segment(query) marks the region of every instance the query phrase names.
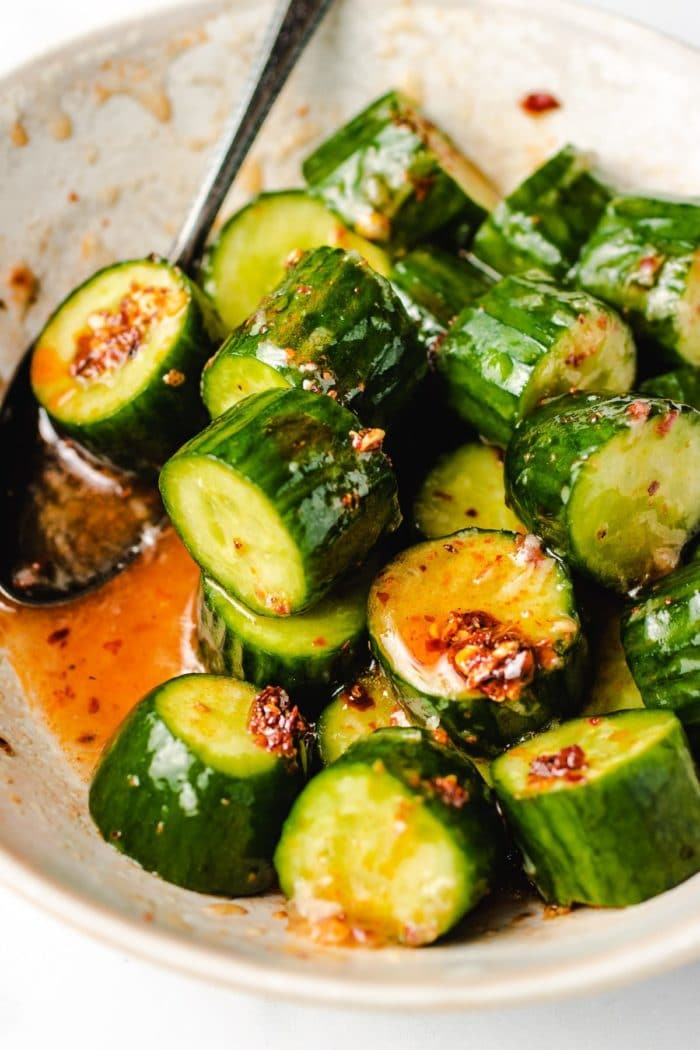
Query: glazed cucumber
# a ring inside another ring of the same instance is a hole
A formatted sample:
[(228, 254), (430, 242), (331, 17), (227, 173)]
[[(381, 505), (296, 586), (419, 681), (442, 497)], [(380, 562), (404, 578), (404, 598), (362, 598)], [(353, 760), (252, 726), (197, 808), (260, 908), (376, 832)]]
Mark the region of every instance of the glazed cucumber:
[(363, 560), (385, 529), (395, 527), (399, 520), (395, 477), (381, 448), (382, 430), (360, 430), (354, 415), (331, 399), (298, 389), (283, 388), (254, 395), (219, 418), (169, 460), (160, 474), (160, 488), (168, 514), (192, 556), (208, 575), (255, 612), (271, 615), (299, 614), (321, 600), (345, 572)]
[(608, 306), (586, 294), (563, 290), (539, 273), (506, 277), (458, 316), (438, 350), (436, 363), (444, 380), (449, 401), (458, 414), (489, 440), (506, 446), (517, 421), (530, 413), (543, 398), (577, 389), (590, 389), (603, 392), (625, 393), (632, 384), (635, 372), (635, 347), (629, 328)]
[(203, 285), (229, 330), (235, 328), (254, 312), (261, 299), (272, 291), (284, 279), (286, 267), (302, 252), (324, 244), (359, 252), (375, 270), (387, 276), (390, 269), (389, 259), (381, 249), (351, 232), (319, 202), (299, 189), (261, 194), (230, 218), (223, 227), (205, 253), (201, 270)]
[(599, 220), (611, 194), (594, 170), (589, 156), (568, 144), (531, 175), (497, 206), (477, 232), (473, 246), (475, 254), (499, 272), (506, 274), (520, 272), (535, 267), (562, 278), (576, 259), (582, 246)]
[(455, 255), (434, 247), (426, 248), (417, 248), (396, 261), (389, 278), (408, 312), (418, 326), (423, 342), (430, 347), (444, 333), (457, 315), (470, 303), (487, 291), (497, 276), (472, 258)]
[(458, 151), (453, 142), (424, 116), (410, 99), (397, 92), (391, 92), (373, 103), (322, 144), (303, 164), (303, 172), (310, 191), (358, 233), (371, 241), (390, 242), (393, 247), (406, 247), (427, 239), (435, 231), (457, 219), (474, 229), (498, 200), (494, 188), (482, 173)]
[(686, 202), (638, 197), (617, 197), (611, 201), (582, 253), (576, 268), (576, 279), (581, 286), (621, 309), (639, 335), (653, 339), (664, 348), (669, 361), (700, 365), (700, 200)]
[(600, 906), (620, 907), (639, 903), (682, 882), (700, 870), (700, 786), (680, 722), (669, 712), (629, 711), (602, 717), (572, 721), (515, 747), (492, 763), (493, 785), (507, 819), (524, 853), (526, 870), (545, 899), (566, 906), (576, 902)]
[(687, 540), (700, 529), (700, 477), (693, 466), (700, 454), (700, 413), (689, 407), (659, 398), (625, 397), (607, 398), (589, 393), (553, 400), (518, 425), (506, 455), (505, 467), (507, 499), (520, 519), (574, 566), (608, 587), (624, 592), (672, 571)]
[(200, 674), (178, 677), (154, 689), (128, 716), (102, 756), (90, 787), (90, 812), (104, 839), (165, 880), (202, 893), (236, 896), (261, 893), (274, 883), (272, 857), (285, 816), (304, 781), (306, 724), (284, 691), (270, 687), (259, 693), (253, 686), (226, 678)]
[(651, 378), (641, 384), (640, 389), (643, 393), (666, 398), (689, 405), (694, 408), (700, 410), (700, 369), (690, 366), (686, 366)]
[(503, 470), (503, 453), (495, 447), (472, 442), (444, 455), (426, 477), (415, 503), (413, 515), (418, 530), (428, 539), (449, 535), (471, 524), (483, 529), (504, 529), (514, 531), (526, 531), (506, 505)]
[(371, 588), (368, 610), (368, 625), (373, 649), (393, 682), (402, 703), (418, 721), (432, 728), (440, 724), (456, 742), (475, 752), (492, 753), (556, 717), (564, 717), (576, 710), (584, 692), (586, 647), (567, 570), (559, 560), (543, 551), (536, 537), (501, 531), (467, 529), (444, 539), (425, 542), (403, 552), (383, 570)]
[(695, 560), (654, 584), (645, 592), (630, 603), (622, 622), (621, 633), (626, 659), (646, 707), (672, 710), (687, 725), (700, 725), (700, 561)]
[(306, 613), (288, 617), (265, 616), (253, 611), (203, 574), (201, 581), (198, 602), (197, 629), (200, 660), (208, 671), (226, 674), (261, 686), (272, 681), (299, 697), (341, 680), (351, 671), (361, 652), (366, 651), (366, 602), (371, 578), (365, 573), (365, 577), (346, 582)]
[(487, 790), (471, 762), (454, 751), (440, 746), (426, 733), (414, 728), (388, 728), (355, 743), (344, 755), (310, 782), (287, 819), (274, 859), (283, 892), (321, 940), (326, 929), (337, 936), (338, 926), (346, 931), (347, 940), (399, 941), (413, 946), (430, 943), (448, 930), (487, 893), (500, 850), (501, 828)]
[(35, 343), (31, 365), (32, 391), (60, 433), (67, 435), (98, 456), (128, 469), (156, 468), (205, 422), (199, 397), (200, 371), (222, 337), (222, 326), (198, 289), (177, 268), (155, 258), (119, 263), (99, 271), (69, 295), (50, 318)]
[(350, 682), (342, 686), (322, 712), (318, 721), (317, 730), (319, 752), (324, 765), (330, 765), (357, 740), (365, 737), (380, 728), (410, 725), (408, 717), (400, 705), (390, 681), (379, 665), (373, 661), (371, 665)]
[(235, 330), (206, 368), (202, 378), (202, 396), (212, 417), (218, 416), (250, 394), (271, 388), (294, 386), (333, 397), (353, 411), (368, 425), (386, 421), (409, 399), (427, 367), (425, 353), (416, 336), (415, 327), (389, 282), (374, 272), (358, 254), (321, 246), (305, 255), (241, 327)]

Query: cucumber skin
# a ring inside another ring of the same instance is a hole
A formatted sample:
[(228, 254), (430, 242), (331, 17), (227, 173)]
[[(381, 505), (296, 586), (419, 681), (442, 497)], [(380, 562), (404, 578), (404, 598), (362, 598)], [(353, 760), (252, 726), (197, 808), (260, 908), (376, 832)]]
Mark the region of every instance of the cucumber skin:
[(278, 359), (290, 348), (296, 354), (292, 365), (276, 363), (272, 366), (291, 385), (326, 393), (334, 390), (340, 403), (352, 410), (367, 426), (383, 423), (395, 416), (412, 394), (427, 369), (427, 360), (412, 323), (390, 283), (378, 274), (357, 254), (322, 246), (307, 253), (249, 319), (231, 334), (202, 374), (202, 397), (212, 416), (227, 410), (240, 399), (234, 389), (226, 390), (226, 364), (239, 357), (262, 358), (268, 365), (271, 346), (279, 349)]
[(653, 584), (628, 605), (621, 624), (621, 636), (627, 662), (646, 707), (671, 710), (687, 725), (700, 723), (700, 647), (698, 643), (698, 610), (700, 606), (700, 562), (694, 561)]
[(594, 173), (590, 171), (585, 157), (573, 146), (567, 145), (532, 174), (498, 205), (478, 230), (473, 243), (473, 252), (501, 274), (517, 273), (534, 267), (562, 278), (576, 259), (582, 246), (599, 219), (610, 198), (610, 192)]
[(441, 249), (430, 246), (417, 248), (396, 261), (390, 279), (408, 313), (417, 325), (423, 343), (429, 347), (434, 341), (445, 333), (456, 316), (470, 303), (485, 293), (492, 285), (495, 277), (484, 268), (464, 257), (457, 256)]
[[(225, 329), (209, 300), (197, 286), (178, 270), (181, 283), (190, 297), (183, 329), (171, 352), (161, 362), (145, 388), (109, 418), (92, 423), (73, 425), (48, 414), (57, 432), (74, 440), (96, 456), (124, 469), (148, 473), (158, 470), (182, 443), (206, 425), (206, 414), (201, 403), (199, 388), (201, 373), (206, 363), (225, 335)], [(66, 297), (46, 324), (79, 292), (104, 273), (117, 267), (113, 265), (103, 268), (92, 275)], [(162, 378), (171, 370), (183, 373), (186, 380), (179, 386), (168, 385)], [(131, 260), (116, 265), (122, 268), (143, 260)], [(165, 260), (157, 259), (152, 261), (173, 268)]]
[(449, 402), (462, 418), (492, 442), (505, 447), (512, 436), (515, 425), (524, 413), (523, 399), (537, 365), (577, 323), (579, 317), (597, 309), (613, 314), (604, 304), (585, 294), (559, 288), (542, 274), (531, 273), (503, 278), (475, 303), (466, 307), (457, 317), (437, 352), (437, 365), (447, 389)]
[[(700, 203), (620, 196), (611, 200), (582, 252), (574, 272), (575, 281), (582, 287), (622, 310), (637, 333), (655, 341), (670, 364), (685, 364), (684, 358), (678, 349), (679, 337), (675, 307), (686, 288), (686, 281), (693, 257), (700, 244)], [(643, 258), (657, 249), (668, 258), (650, 288), (631, 280)], [(654, 291), (653, 305), (649, 303), (649, 292)]]
[(649, 379), (642, 383), (639, 389), (644, 393), (654, 396), (667, 398), (674, 401), (689, 405), (700, 411), (700, 369), (690, 366), (685, 366)]
[[(544, 791), (524, 799), (515, 799), (502, 781), (499, 763), (507, 760), (507, 753), (492, 764), (493, 786), (508, 823), (524, 855), (526, 871), (545, 900), (565, 906), (578, 903), (618, 908), (639, 903), (675, 886), (700, 870), (700, 787), (682, 728), (679, 722), (657, 747), (658, 758), (651, 769), (645, 769), (644, 755), (634, 757), (614, 773), (586, 784), (586, 803), (577, 802), (577, 789)], [(641, 827), (644, 820), (656, 829), (656, 835), (641, 834), (621, 845), (620, 830), (629, 827)], [(591, 846), (587, 863), (579, 841), (581, 825), (590, 836)], [(605, 717), (615, 719), (625, 715), (626, 711)], [(659, 856), (664, 857), (665, 869), (659, 866)]]
[[(538, 535), (573, 567), (587, 573), (587, 567), (570, 542), (567, 506), (579, 472), (589, 458), (615, 436), (635, 425), (626, 409), (636, 399), (632, 396), (610, 397), (585, 392), (552, 399), (518, 424), (506, 452), (505, 469), (507, 503), (530, 530)], [(645, 397), (643, 402), (650, 407), (648, 419), (665, 416), (671, 409), (685, 415), (694, 412), (692, 408), (658, 398)]]
[(306, 654), (295, 655), (278, 653), (245, 639), (230, 621), (227, 611), (242, 604), (231, 598), (215, 583), (202, 574), (197, 603), (197, 629), (199, 658), (209, 673), (222, 674), (252, 683), (262, 688), (271, 682), (281, 686), (296, 698), (315, 699), (328, 687), (350, 675), (366, 649), (367, 641), (366, 625), (362, 623), (359, 628), (339, 645), (315, 650)]
[[(299, 548), (307, 573), (307, 592), (303, 603), (289, 612), (302, 612), (321, 599), (351, 566), (362, 561), (385, 530), (392, 531), (400, 522), (396, 480), (385, 454), (379, 452), (363, 455), (353, 451), (349, 435), (359, 424), (351, 412), (327, 398), (291, 388), (270, 390), (251, 396), (216, 420), (183, 447), (166, 465), (160, 475), (161, 496), (177, 531), (178, 525), (168, 493), (168, 472), (171, 464), (186, 457), (207, 457), (234, 467), (241, 475), (251, 480), (271, 501)], [(344, 494), (362, 487), (361, 506), (356, 510), (341, 503)], [(225, 589), (226, 581), (217, 578), (216, 565), (201, 566)], [(262, 607), (253, 610), (269, 616), (270, 610)]]
[[(242, 780), (211, 769), (191, 753), (169, 730), (154, 708), (159, 686), (127, 716), (101, 757), (91, 785), (89, 799), (90, 814), (105, 840), (166, 881), (202, 893), (227, 896), (246, 896), (264, 892), (275, 883), (272, 857), (285, 817), (303, 784), (303, 774), (281, 759), (269, 772)], [(189, 757), (186, 766), (171, 771), (168, 776), (151, 775), (152, 764), (160, 745), (182, 750)], [(189, 816), (179, 802), (184, 787), (197, 804), (195, 815)], [(129, 786), (128, 777), (138, 777), (138, 786)]]
[[(414, 796), (422, 798), (424, 806), (444, 827), (458, 848), (467, 858), (471, 874), (470, 892), (462, 911), (462, 916), (487, 893), (503, 853), (504, 841), (503, 829), (493, 802), (491, 792), (471, 761), (455, 749), (439, 745), (428, 732), (420, 729), (391, 727), (379, 729), (354, 743), (333, 763), (317, 775), (327, 779), (334, 776), (336, 771), (354, 765), (369, 768), (379, 766)], [(455, 775), (459, 784), (467, 786), (469, 801), (458, 809), (442, 801), (438, 795), (425, 789), (420, 782)], [(281, 887), (286, 896), (292, 896), (294, 889), (285, 876), (283, 857), (286, 836), (294, 834), (296, 804), (287, 819), (275, 857), (275, 862)], [(303, 792), (296, 803), (300, 808), (303, 804)]]
[[(310, 193), (320, 199), (348, 225), (368, 239), (391, 243), (392, 248), (407, 248), (427, 239), (436, 231), (456, 220), (474, 230), (486, 215), (486, 210), (470, 198), (441, 166), (435, 154), (414, 129), (415, 105), (399, 92), (392, 91), (374, 102), (318, 147), (303, 163), (302, 170)], [(363, 223), (368, 213), (378, 213), (387, 224), (373, 236)]]

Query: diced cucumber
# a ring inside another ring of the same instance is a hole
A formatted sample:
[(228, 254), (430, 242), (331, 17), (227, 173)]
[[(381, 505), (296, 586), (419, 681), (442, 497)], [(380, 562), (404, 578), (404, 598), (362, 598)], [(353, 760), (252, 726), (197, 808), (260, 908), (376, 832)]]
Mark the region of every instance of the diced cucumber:
[(255, 394), (219, 418), (168, 461), (160, 475), (161, 494), (172, 522), (193, 557), (208, 575), (255, 612), (270, 615), (301, 613), (322, 599), (343, 574), (363, 560), (385, 529), (397, 526), (399, 519), (395, 479), (381, 446), (382, 431), (360, 431), (354, 415), (331, 399), (298, 389), (286, 388)]
[(660, 398), (625, 397), (607, 398), (592, 394), (580, 394), (551, 401), (518, 425), (506, 455), (505, 469), (507, 501), (523, 522), (576, 567), (603, 584), (623, 593), (674, 570), (686, 541), (700, 529), (700, 476), (693, 466), (700, 454), (700, 412)]
[(451, 928), (488, 890), (501, 844), (501, 829), (485, 785), (471, 763), (454, 750), (441, 747), (428, 734), (416, 729), (388, 728), (355, 743), (344, 755), (310, 782), (287, 819), (274, 859), (281, 885), (299, 915), (323, 938), (324, 927), (343, 925), (349, 940), (365, 941), (369, 937), (415, 945), (428, 944)]
[(409, 400), (427, 367), (425, 352), (417, 337), (415, 327), (388, 281), (379, 275), (356, 253), (321, 246), (304, 255), (243, 325), (234, 331), (205, 369), (202, 379), (202, 396), (212, 417), (218, 416), (250, 394), (275, 387), (293, 386), (328, 395), (354, 411), (366, 425), (383, 423)]
[(323, 765), (329, 765), (337, 759), (357, 740), (365, 737), (380, 728), (410, 725), (409, 717), (399, 703), (392, 685), (380, 665), (373, 661), (357, 678), (341, 687), (319, 717), (317, 729), (319, 751)]
[(418, 721), (433, 729), (440, 724), (460, 745), (477, 752), (492, 753), (557, 717), (564, 717), (576, 711), (584, 692), (586, 648), (567, 569), (559, 560), (544, 551), (535, 537), (475, 528), (464, 530), (444, 539), (425, 542), (403, 552), (380, 573), (369, 594), (368, 625), (373, 649), (393, 682), (401, 702)]
[(444, 334), (455, 317), (470, 303), (486, 292), (498, 276), (480, 264), (474, 257), (458, 256), (434, 247), (419, 247), (397, 260), (390, 275), (390, 279), (409, 314), (417, 324), (423, 341), (429, 347)]
[(131, 712), (103, 754), (90, 787), (90, 812), (104, 839), (165, 880), (199, 892), (234, 896), (254, 894), (267, 890), (274, 881), (272, 857), (285, 816), (302, 785), (306, 766), (305, 723), (285, 693), (271, 687), (260, 693), (253, 686), (227, 678), (200, 674), (180, 676), (156, 688)]
[(663, 374), (652, 377), (641, 384), (640, 388), (641, 392), (654, 396), (668, 398), (677, 402), (687, 404), (696, 409), (700, 410), (700, 369), (690, 366), (686, 366)]
[(700, 562), (696, 559), (653, 585), (630, 603), (622, 622), (622, 642), (627, 661), (646, 707), (672, 710), (687, 726), (700, 726)]
[(272, 291), (285, 277), (285, 269), (297, 254), (322, 245), (327, 245), (359, 252), (377, 272), (387, 275), (391, 267), (388, 257), (380, 248), (351, 232), (319, 201), (299, 189), (260, 194), (227, 221), (205, 253), (201, 269), (203, 285), (229, 330), (235, 328), (254, 312), (261, 299)]
[(597, 223), (610, 197), (610, 192), (593, 169), (591, 157), (568, 144), (541, 166), (496, 207), (477, 232), (473, 247), (475, 254), (498, 271), (505, 274), (520, 272), (535, 267), (562, 278), (576, 259), (582, 246)]
[(446, 385), (448, 397), (454, 409), (489, 440), (506, 446), (518, 420), (529, 414), (542, 399), (579, 388), (614, 393), (627, 393), (634, 379), (636, 356), (631, 332), (618, 315), (601, 301), (584, 294), (561, 289), (540, 273), (506, 277), (458, 316), (437, 351), (437, 365)]
[(296, 697), (318, 692), (318, 688), (339, 682), (350, 673), (367, 646), (366, 623), (366, 604), (371, 575), (365, 574), (344, 583), (306, 613), (287, 617), (265, 616), (255, 612), (203, 574), (199, 590), (197, 626), (200, 659), (209, 672), (226, 674), (262, 686), (274, 681)]
[(449, 535), (471, 524), (484, 529), (501, 529), (524, 532), (524, 528), (506, 505), (503, 470), (503, 452), (495, 447), (474, 442), (464, 445), (442, 457), (426, 478), (414, 506), (414, 520), (419, 531), (428, 539)]
[(644, 901), (680, 883), (700, 870), (700, 785), (680, 722), (669, 712), (627, 711), (611, 715), (575, 720), (518, 745), (492, 763), (494, 789), (524, 855), (527, 872), (545, 899), (566, 906), (576, 902), (602, 906), (620, 907)]
[(700, 200), (685, 201), (621, 196), (612, 200), (583, 250), (576, 268), (576, 279), (581, 286), (621, 309), (639, 335), (655, 340), (665, 350), (666, 356), (672, 362), (700, 365)]
[(498, 200), (494, 187), (475, 165), (460, 153), (452, 141), (423, 115), (412, 100), (393, 90), (374, 102), (315, 150), (303, 164), (303, 172), (312, 194), (318, 197), (347, 224), (371, 241), (390, 242), (393, 247), (407, 247), (429, 238), (432, 233), (457, 219), (474, 229)]
[(31, 381), (34, 394), (60, 433), (73, 438), (89, 451), (127, 469), (152, 469), (157, 467), (206, 422), (199, 396), (200, 371), (224, 334), (221, 324), (201, 293), (177, 268), (155, 258), (117, 263), (98, 272), (71, 293), (51, 316), (35, 342), (31, 365)]

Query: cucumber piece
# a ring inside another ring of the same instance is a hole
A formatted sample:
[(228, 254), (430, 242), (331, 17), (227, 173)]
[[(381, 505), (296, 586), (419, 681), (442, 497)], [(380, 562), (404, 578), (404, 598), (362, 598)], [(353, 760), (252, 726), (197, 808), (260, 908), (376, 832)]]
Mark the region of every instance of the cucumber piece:
[(595, 621), (589, 637), (591, 646), (591, 663), (593, 678), (586, 703), (581, 712), (582, 717), (609, 714), (620, 710), (644, 708), (642, 698), (629, 669), (620, 637), (621, 612), (617, 605), (599, 600), (595, 612)]
[(321, 600), (345, 572), (362, 561), (385, 530), (397, 526), (399, 517), (395, 478), (381, 447), (382, 431), (360, 431), (354, 415), (331, 399), (296, 389), (285, 388), (254, 394), (215, 421), (167, 462), (160, 475), (160, 491), (174, 526), (193, 557), (209, 576), (256, 613), (279, 616), (302, 612)]
[(418, 326), (423, 344), (430, 346), (447, 331), (450, 324), (466, 305), (485, 293), (497, 277), (472, 257), (455, 255), (435, 247), (421, 247), (414, 250), (395, 262), (390, 279), (409, 314)]
[(435, 231), (457, 219), (474, 230), (498, 199), (495, 189), (475, 165), (460, 153), (452, 141), (423, 115), (413, 101), (399, 92), (392, 91), (374, 102), (315, 150), (303, 163), (303, 172), (311, 194), (317, 197), (360, 235), (372, 241), (387, 242), (393, 247), (409, 247), (427, 239)]
[(357, 740), (365, 737), (380, 728), (411, 725), (407, 715), (401, 706), (391, 683), (379, 664), (372, 660), (371, 665), (359, 674), (356, 679), (342, 686), (321, 713), (317, 726), (318, 747), (324, 767), (334, 762)]
[(524, 528), (506, 504), (503, 468), (503, 452), (492, 446), (472, 442), (462, 446), (442, 457), (426, 478), (415, 503), (413, 517), (418, 530), (428, 539), (450, 535), (471, 524), (484, 529), (507, 530), (525, 532)]
[(206, 250), (201, 267), (202, 284), (228, 328), (234, 329), (253, 313), (261, 299), (272, 291), (284, 278), (289, 262), (301, 252), (323, 245), (358, 251), (376, 271), (387, 276), (392, 266), (382, 249), (351, 232), (321, 203), (299, 189), (260, 194), (228, 220)]
[(592, 394), (579, 394), (554, 400), (519, 424), (505, 457), (506, 499), (520, 519), (574, 566), (606, 586), (623, 593), (674, 570), (686, 541), (700, 529), (700, 478), (693, 466), (700, 454), (700, 414), (694, 409), (665, 399), (628, 396), (608, 398)]
[(271, 388), (292, 386), (333, 397), (356, 413), (366, 425), (385, 422), (409, 400), (428, 365), (412, 322), (388, 281), (376, 274), (358, 254), (322, 246), (306, 254), (244, 324), (233, 332), (206, 368), (202, 378), (202, 396), (212, 417), (218, 416), (250, 394)]
[(101, 757), (90, 788), (89, 810), (103, 838), (162, 879), (201, 893), (234, 896), (257, 894), (269, 888), (275, 880), (271, 860), (285, 816), (304, 781), (306, 724), (283, 691), (270, 687), (259, 694), (252, 685), (202, 673), (178, 677), (152, 690), (128, 716)]
[(164, 261), (154, 257), (142, 260), (122, 262), (98, 271), (69, 295), (49, 319), (35, 343), (31, 363), (31, 384), (35, 396), (59, 432), (72, 438), (95, 455), (127, 469), (155, 469), (206, 422), (198, 393), (201, 370), (223, 336), (221, 324), (202, 294), (182, 272)]
[(348, 941), (366, 942), (368, 937), (414, 945), (429, 944), (448, 930), (487, 893), (501, 849), (501, 828), (487, 789), (470, 761), (452, 749), (441, 747), (426, 733), (414, 728), (387, 728), (355, 743), (341, 758), (314, 778), (301, 794), (287, 820), (274, 858), (282, 890), (318, 937), (344, 930)]
[(568, 144), (542, 165), (497, 206), (477, 232), (472, 249), (477, 256), (503, 274), (518, 273), (534, 267), (562, 278), (576, 259), (582, 246), (599, 220), (611, 196), (610, 192), (593, 169), (591, 156)]
[(700, 410), (700, 369), (690, 366), (686, 366), (663, 374), (652, 377), (641, 384), (640, 391), (646, 394), (666, 398), (689, 405), (694, 408)]
[(626, 659), (646, 707), (671, 710), (687, 725), (700, 725), (700, 574), (700, 562), (693, 561), (655, 584), (629, 604), (622, 621), (621, 634)]
[(295, 696), (307, 696), (322, 687), (344, 680), (366, 649), (366, 603), (371, 577), (366, 572), (359, 578), (346, 582), (306, 613), (288, 617), (265, 616), (254, 612), (203, 574), (198, 597), (197, 630), (199, 656), (207, 671), (229, 675), (262, 686), (272, 681), (280, 685)]
[(545, 899), (567, 907), (575, 902), (601, 906), (620, 907), (642, 902), (682, 882), (700, 870), (700, 787), (681, 723), (669, 712), (628, 711), (597, 718), (575, 720), (519, 745), (492, 762), (493, 785), (503, 810), (524, 854), (526, 870)]
[(446, 386), (449, 401), (458, 414), (491, 441), (506, 446), (518, 420), (529, 414), (542, 399), (579, 388), (614, 393), (626, 393), (634, 381), (636, 354), (631, 332), (622, 320), (604, 303), (580, 292), (562, 290), (541, 273), (506, 277), (458, 316), (438, 350), (436, 363)]
[(368, 625), (372, 647), (393, 682), (401, 702), (418, 722), (432, 728), (440, 725), (460, 745), (475, 752), (492, 753), (556, 717), (564, 717), (577, 710), (585, 688), (586, 646), (567, 569), (560, 561), (542, 550), (536, 537), (476, 528), (459, 531), (445, 540), (426, 541), (405, 551), (384, 569), (372, 586), (368, 606)]
[(669, 362), (700, 365), (700, 200), (684, 201), (625, 196), (612, 199), (583, 251), (575, 272), (576, 281), (584, 288), (622, 310), (638, 334), (656, 341), (663, 348)]

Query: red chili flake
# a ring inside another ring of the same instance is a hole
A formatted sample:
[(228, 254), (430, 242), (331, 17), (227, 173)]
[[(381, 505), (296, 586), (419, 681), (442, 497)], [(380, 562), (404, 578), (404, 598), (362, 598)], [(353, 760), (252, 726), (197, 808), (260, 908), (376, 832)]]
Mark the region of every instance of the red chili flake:
[(455, 774), (451, 774), (444, 776), (438, 776), (433, 778), (428, 782), (441, 800), (446, 804), (457, 809), (461, 809), (469, 800), (469, 793), (467, 789), (459, 783)]
[(564, 748), (557, 753), (540, 755), (531, 761), (529, 773), (530, 777), (544, 779), (561, 778), (571, 781), (577, 781), (583, 779), (581, 771), (587, 766), (586, 755), (582, 748), (575, 744)]
[(607, 535), (607, 528), (601, 528), (596, 534), (596, 538), (600, 541), (604, 540)]
[(94, 742), (97, 738), (95, 733), (82, 733), (77, 739), (77, 742), (81, 744), (89, 744)]
[(531, 93), (522, 98), (520, 104), (521, 108), (530, 115), (538, 115), (561, 107), (561, 103), (552, 93), (540, 91)]
[(427, 571), (427, 566), (423, 564), (420, 564), (419, 566), (419, 570), (424, 573)]
[(646, 402), (642, 400), (635, 400), (627, 406), (626, 413), (635, 421), (639, 420), (642, 421), (648, 418), (650, 411), (650, 405)]
[(647, 490), (649, 496), (653, 496), (659, 490), (660, 486), (660, 482), (657, 480), (653, 480), (648, 487)]
[(296, 760), (299, 737), (310, 732), (310, 728), (299, 710), (297, 705), (293, 705), (286, 691), (278, 686), (267, 686), (253, 699), (248, 724), (248, 728), (258, 746), (272, 753), (279, 754), (288, 759)]
[(376, 592), (376, 596), (379, 601), (384, 605), (390, 600), (390, 595), (388, 592), (380, 591)]
[(478, 510), (475, 508), (469, 508), (465, 511), (465, 515), (470, 518), (476, 518), (478, 515)]
[(177, 369), (171, 369), (162, 377), (165, 384), (171, 387), (176, 388), (184, 384), (186, 380), (186, 374)]
[(374, 700), (362, 684), (356, 681), (350, 688), (342, 691), (340, 697), (344, 705), (361, 711), (365, 711), (373, 708), (377, 705)]
[(368, 453), (380, 450), (382, 446), (385, 436), (385, 431), (379, 428), (366, 428), (359, 431), (350, 431), (350, 436), (353, 449), (360, 453)]
[(98, 712), (100, 708), (100, 700), (94, 696), (89, 699), (87, 711), (91, 714), (94, 714)]
[(301, 295), (306, 296), (311, 294), (313, 290), (310, 285), (302, 284), (297, 287), (297, 294)]
[(121, 639), (114, 639), (103, 643), (103, 648), (108, 651), (116, 656), (122, 647), (123, 643)]
[(450, 493), (440, 490), (433, 490), (433, 496), (443, 501), (450, 502), (454, 502), (454, 497)]
[(341, 498), (341, 504), (346, 507), (353, 510), (357, 510), (360, 505), (360, 495), (357, 491), (353, 491), (344, 494)]
[(66, 641), (70, 633), (70, 628), (65, 627), (54, 630), (47, 638), (47, 642), (52, 645), (61, 643), (61, 648), (65, 647)]
[(654, 253), (646, 256), (640, 259), (637, 265), (637, 268), (631, 276), (630, 281), (644, 287), (652, 287), (655, 283), (657, 274), (665, 262), (665, 255)]
[(602, 720), (600, 717), (592, 717), (588, 719), (589, 724), (593, 726), (596, 726), (600, 724)]
[(501, 623), (489, 614), (479, 611), (451, 612), (440, 635), (426, 640), (426, 649), (445, 651), (456, 671), (464, 678), (469, 689), (480, 692), (497, 702), (517, 699), (534, 677), (537, 662), (535, 650), (513, 628)]
[(454, 554), (458, 553), (459, 548), (454, 545), (450, 543), (445, 543), (447, 544), (443, 544), (443, 548), (449, 553)]
[(317, 648), (321, 648), (327, 646), (327, 642), (326, 637), (320, 636), (312, 640), (312, 646)]
[(671, 429), (679, 415), (678, 410), (672, 410), (662, 417), (656, 426), (656, 432), (662, 437), (666, 436)]
[(433, 737), (437, 743), (443, 746), (447, 746), (449, 743), (449, 737), (446, 731), (441, 727), (437, 727), (433, 732)]
[(244, 547), (243, 541), (238, 538), (233, 538), (233, 544), (234, 548), (238, 551), (242, 550)]
[(9, 757), (14, 757), (15, 753), (14, 749), (10, 743), (4, 737), (0, 737), (0, 749), (3, 753)]

